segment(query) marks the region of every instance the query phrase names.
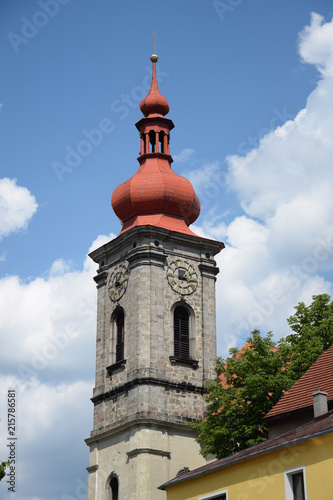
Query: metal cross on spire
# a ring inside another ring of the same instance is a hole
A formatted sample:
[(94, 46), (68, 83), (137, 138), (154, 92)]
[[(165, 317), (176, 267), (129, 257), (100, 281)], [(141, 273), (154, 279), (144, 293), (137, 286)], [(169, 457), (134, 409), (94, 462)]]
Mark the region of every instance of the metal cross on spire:
[(156, 32), (154, 31), (152, 36), (153, 40), (151, 43), (152, 46), (153, 44), (153, 54), (155, 54), (155, 43), (157, 40), (156, 36)]

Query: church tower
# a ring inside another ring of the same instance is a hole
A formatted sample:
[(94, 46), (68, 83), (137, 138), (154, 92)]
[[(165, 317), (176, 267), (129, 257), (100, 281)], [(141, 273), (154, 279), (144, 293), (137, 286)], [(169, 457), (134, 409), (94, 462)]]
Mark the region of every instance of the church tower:
[(96, 379), (93, 393), (94, 415), (93, 431), (86, 441), (90, 449), (88, 500), (163, 500), (166, 494), (156, 488), (182, 471), (202, 466), (207, 462), (199, 453), (200, 449), (193, 432), (185, 423), (203, 416), (205, 409), (205, 382), (215, 376), (214, 372), (216, 353), (215, 282), (218, 271), (214, 257), (224, 247), (223, 243), (197, 236), (188, 226), (199, 217), (200, 203), (190, 182), (171, 170), (170, 133), (174, 126), (173, 122), (164, 116), (169, 112), (168, 100), (160, 94), (156, 76), (157, 54), (151, 55), (152, 67), (151, 90), (139, 106), (144, 116), (136, 123), (141, 144), (138, 170), (132, 177), (114, 190), (111, 202), (114, 211), (122, 222), (122, 230), (116, 238), (91, 253), (90, 257), (99, 265), (95, 280), (97, 287), (97, 318)]

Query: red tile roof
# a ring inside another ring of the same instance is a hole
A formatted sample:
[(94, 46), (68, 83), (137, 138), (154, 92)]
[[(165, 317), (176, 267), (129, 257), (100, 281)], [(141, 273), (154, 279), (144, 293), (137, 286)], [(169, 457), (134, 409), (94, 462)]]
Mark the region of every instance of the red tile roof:
[(312, 393), (318, 388), (328, 393), (328, 401), (333, 401), (333, 343), (332, 346), (325, 351), (307, 371), (285, 394), (273, 408), (269, 411), (265, 417), (265, 419), (309, 407), (313, 405), (313, 400)]
[(267, 453), (311, 439), (333, 432), (333, 415), (330, 413), (302, 426), (292, 430), (276, 438), (268, 440), (241, 451), (229, 457), (218, 460), (188, 472), (169, 481), (160, 486), (159, 489), (164, 489), (171, 485), (191, 479), (235, 464), (255, 457)]
[[(241, 353), (242, 353), (248, 349), (252, 349), (251, 344), (250, 342), (246, 342), (238, 351), (235, 356), (236, 358), (237, 359)], [(221, 372), (217, 374), (219, 375), (221, 385), (226, 388), (228, 387), (228, 385), (226, 381), (226, 375), (222, 372)], [(223, 365), (226, 366), (226, 365), (227, 364)]]

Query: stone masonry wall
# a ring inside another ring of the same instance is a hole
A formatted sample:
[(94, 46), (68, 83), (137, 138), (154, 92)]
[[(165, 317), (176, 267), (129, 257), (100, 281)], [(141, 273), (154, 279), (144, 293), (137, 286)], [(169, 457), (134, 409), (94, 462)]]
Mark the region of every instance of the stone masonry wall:
[[(163, 419), (176, 421), (202, 416), (204, 411), (204, 383), (214, 376), (216, 349), (215, 308), (215, 281), (216, 267), (213, 259), (204, 246), (201, 239), (193, 237), (188, 242), (173, 238), (163, 230), (152, 228), (147, 232), (133, 230), (126, 244), (117, 246), (110, 243), (106, 245), (98, 287), (96, 365), (96, 384), (94, 392), (95, 412), (94, 433), (100, 432), (125, 419), (130, 419), (137, 415), (157, 415)], [(195, 292), (184, 297), (185, 303), (191, 311), (191, 355), (198, 363), (197, 369), (190, 365), (171, 363), (170, 358), (173, 354), (173, 309), (182, 297), (172, 289), (167, 280), (167, 268), (175, 259), (185, 259), (196, 271), (199, 283)], [(111, 374), (105, 369), (112, 363), (111, 348), (111, 316), (117, 305), (123, 308), (125, 315), (125, 365), (114, 369)], [(123, 261), (128, 263), (129, 279), (126, 291), (116, 304), (108, 298), (108, 280), (114, 266)], [(179, 384), (186, 384), (192, 388), (179, 390)], [(148, 379), (145, 388), (142, 379)], [(134, 385), (139, 380), (140, 385)]]

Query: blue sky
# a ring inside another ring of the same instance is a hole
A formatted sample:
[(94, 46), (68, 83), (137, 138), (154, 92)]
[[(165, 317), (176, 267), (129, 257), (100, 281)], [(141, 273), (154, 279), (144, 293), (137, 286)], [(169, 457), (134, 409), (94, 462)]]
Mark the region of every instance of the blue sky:
[[(85, 499), (88, 458), (88, 449), (83, 441), (92, 428), (92, 390), (94, 382), (95, 344), (95, 307), (94, 266), (86, 256), (89, 250), (120, 234), (120, 224), (109, 203), (114, 188), (134, 174), (138, 167), (139, 135), (134, 125), (141, 117), (139, 102), (146, 95), (150, 80), (151, 34), (157, 31), (158, 76), (161, 93), (167, 97), (174, 126), (170, 143), (174, 171), (191, 179), (203, 207), (194, 229), (199, 234), (224, 241), (227, 247), (218, 258), (217, 307), (218, 354), (226, 357), (229, 347), (242, 345), (250, 329), (273, 330), (276, 339), (288, 333), (286, 320), (299, 300), (310, 301), (313, 293), (332, 292), (333, 249), (332, 164), (333, 142), (333, 9), (330, 0), (279, 1), (249, 0), (115, 2), (79, 0), (4, 0), (0, 8), (2, 78), (0, 84), (0, 321), (1, 339), (0, 458), (5, 459), (6, 419), (6, 392), (9, 387), (17, 388), (18, 400), (19, 457), (16, 499), (25, 500)], [(0, 493), (7, 499), (5, 482), (0, 483)]]

